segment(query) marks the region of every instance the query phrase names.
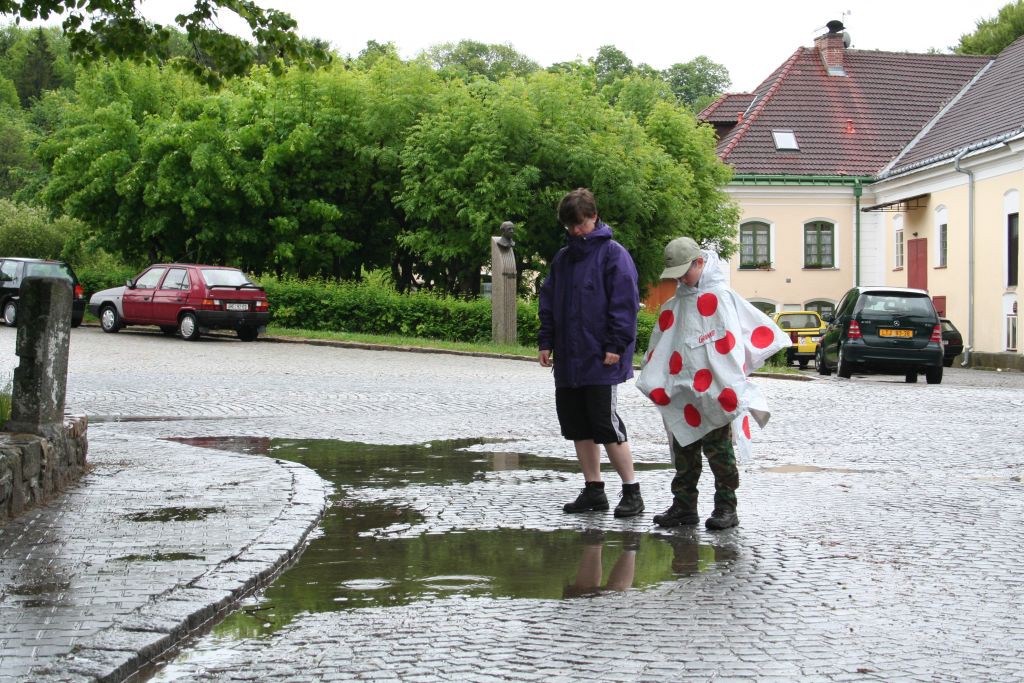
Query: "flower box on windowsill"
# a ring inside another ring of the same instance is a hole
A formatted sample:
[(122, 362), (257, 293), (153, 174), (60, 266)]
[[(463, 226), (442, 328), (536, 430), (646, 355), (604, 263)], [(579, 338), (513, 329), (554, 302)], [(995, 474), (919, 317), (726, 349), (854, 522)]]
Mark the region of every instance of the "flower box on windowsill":
[(771, 270), (772, 268), (770, 262), (762, 262), (754, 264), (740, 264), (740, 270)]

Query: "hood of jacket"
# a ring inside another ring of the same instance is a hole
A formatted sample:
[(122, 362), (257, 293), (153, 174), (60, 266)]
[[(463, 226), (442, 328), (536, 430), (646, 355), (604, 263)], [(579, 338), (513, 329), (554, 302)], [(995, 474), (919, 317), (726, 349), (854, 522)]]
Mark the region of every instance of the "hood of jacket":
[(704, 260), (704, 268), (696, 286), (691, 287), (680, 281), (677, 286), (676, 296), (692, 296), (727, 287), (727, 283), (720, 259), (716, 252), (701, 249), (700, 253)]
[(567, 254), (570, 259), (574, 261), (579, 261), (586, 257), (588, 253), (597, 248), (601, 242), (612, 239), (612, 230), (610, 226), (598, 220), (594, 230), (585, 235), (575, 236), (571, 235), (567, 236)]

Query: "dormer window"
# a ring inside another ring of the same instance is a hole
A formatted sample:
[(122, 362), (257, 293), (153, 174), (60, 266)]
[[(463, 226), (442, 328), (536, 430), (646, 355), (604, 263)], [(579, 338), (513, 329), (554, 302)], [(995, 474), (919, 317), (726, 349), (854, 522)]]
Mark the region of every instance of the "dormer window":
[(787, 150), (799, 151), (799, 147), (793, 130), (785, 130), (777, 129), (771, 131), (776, 149), (780, 151), (789, 151)]

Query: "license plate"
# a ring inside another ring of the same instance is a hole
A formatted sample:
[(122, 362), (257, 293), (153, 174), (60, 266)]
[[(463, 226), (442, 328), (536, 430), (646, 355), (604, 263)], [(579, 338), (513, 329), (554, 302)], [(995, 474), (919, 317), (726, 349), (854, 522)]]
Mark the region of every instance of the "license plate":
[(913, 337), (913, 330), (907, 329), (880, 329), (879, 334), (882, 337), (888, 337), (909, 338)]
[(245, 311), (249, 310), (248, 304), (244, 303), (226, 303), (225, 306), (226, 310), (233, 311)]

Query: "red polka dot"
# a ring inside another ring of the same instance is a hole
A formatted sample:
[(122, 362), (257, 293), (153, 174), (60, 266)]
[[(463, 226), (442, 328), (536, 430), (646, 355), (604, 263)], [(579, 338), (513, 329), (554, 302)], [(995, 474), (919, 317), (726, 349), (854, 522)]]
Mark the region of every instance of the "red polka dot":
[(727, 331), (725, 336), (715, 342), (715, 349), (721, 354), (725, 355), (731, 352), (735, 346), (736, 342), (734, 336), (731, 332)]
[(701, 369), (694, 375), (693, 387), (696, 392), (705, 392), (710, 386), (712, 382), (712, 373), (707, 369)]
[(649, 362), (652, 356), (653, 356), (654, 351), (652, 348), (647, 354), (645, 361), (645, 363)]
[(682, 357), (679, 352), (673, 352), (669, 361), (669, 368), (670, 374), (676, 375), (682, 370), (683, 364)]
[(713, 315), (717, 309), (718, 305), (718, 300), (716, 295), (712, 293), (707, 293), (698, 297), (697, 304), (698, 311), (704, 316), (707, 317)]
[(730, 413), (736, 410), (738, 403), (738, 398), (734, 390), (730, 388), (726, 388), (719, 394), (718, 401), (725, 412)]
[(691, 404), (687, 404), (684, 409), (684, 417), (687, 423), (692, 427), (699, 427), (702, 421), (701, 416), (697, 408)]
[(749, 415), (744, 416), (742, 423), (742, 429), (743, 433), (748, 440), (751, 438), (750, 424), (749, 419)]
[(670, 310), (665, 310), (660, 315), (658, 321), (659, 327), (661, 331), (665, 331), (673, 325), (674, 321), (674, 313)]
[(763, 349), (771, 345), (775, 337), (773, 330), (767, 326), (759, 326), (751, 333), (751, 342), (756, 348)]
[(649, 397), (652, 401), (658, 405), (664, 406), (670, 404), (670, 399), (666, 392), (663, 388), (657, 388), (652, 390)]

